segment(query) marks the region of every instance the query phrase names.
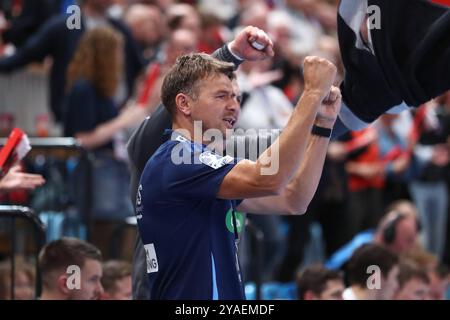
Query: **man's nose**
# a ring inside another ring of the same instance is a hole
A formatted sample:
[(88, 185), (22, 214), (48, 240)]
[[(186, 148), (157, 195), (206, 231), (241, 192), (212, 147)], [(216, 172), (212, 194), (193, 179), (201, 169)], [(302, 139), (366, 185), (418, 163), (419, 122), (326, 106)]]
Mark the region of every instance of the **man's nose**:
[(102, 282), (98, 282), (96, 289), (96, 292), (98, 296), (99, 296), (103, 295), (104, 291), (104, 289), (101, 283)]
[(238, 111), (240, 110), (240, 103), (236, 97), (232, 97), (227, 105), (227, 107), (229, 110)]

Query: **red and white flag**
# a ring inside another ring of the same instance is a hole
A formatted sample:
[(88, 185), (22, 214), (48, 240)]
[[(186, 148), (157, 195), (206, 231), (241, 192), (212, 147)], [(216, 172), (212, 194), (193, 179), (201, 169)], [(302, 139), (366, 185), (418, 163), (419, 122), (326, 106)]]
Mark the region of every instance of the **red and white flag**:
[(11, 133), (4, 147), (0, 151), (0, 177), (4, 176), (9, 170), (13, 166), (23, 159), (27, 153), (31, 150), (31, 148), (28, 137), (22, 130), (18, 128), (14, 128)]

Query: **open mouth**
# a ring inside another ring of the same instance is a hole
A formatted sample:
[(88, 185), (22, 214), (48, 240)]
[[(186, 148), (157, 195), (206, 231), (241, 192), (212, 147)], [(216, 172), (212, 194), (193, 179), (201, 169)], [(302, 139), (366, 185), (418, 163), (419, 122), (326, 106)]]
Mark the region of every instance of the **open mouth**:
[(236, 122), (236, 120), (232, 117), (227, 117), (222, 120), (227, 124), (228, 129), (229, 128), (233, 128), (233, 127)]

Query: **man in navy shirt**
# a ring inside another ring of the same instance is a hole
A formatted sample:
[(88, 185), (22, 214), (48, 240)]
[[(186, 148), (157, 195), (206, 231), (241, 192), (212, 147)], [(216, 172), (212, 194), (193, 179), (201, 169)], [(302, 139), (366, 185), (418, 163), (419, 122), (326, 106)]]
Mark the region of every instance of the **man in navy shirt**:
[[(336, 73), (336, 67), (328, 61), (317, 57), (306, 57), (304, 65), (305, 91), (293, 113), (289, 122), (275, 142), (255, 161), (235, 159), (213, 151), (205, 133), (220, 132), (224, 138), (240, 116), (240, 94), (234, 78), (234, 65), (219, 61), (205, 54), (193, 54), (181, 57), (165, 77), (162, 90), (162, 101), (172, 117), (171, 139), (164, 143), (149, 160), (141, 177), (136, 203), (136, 208), (139, 230), (146, 252), (151, 299), (245, 299), (235, 247), (235, 242), (242, 224), (236, 211), (273, 214), (303, 214), (313, 196), (320, 178), (331, 131), (339, 111), (341, 100), (339, 89), (332, 86)], [(194, 128), (197, 123), (201, 123), (201, 135)]]

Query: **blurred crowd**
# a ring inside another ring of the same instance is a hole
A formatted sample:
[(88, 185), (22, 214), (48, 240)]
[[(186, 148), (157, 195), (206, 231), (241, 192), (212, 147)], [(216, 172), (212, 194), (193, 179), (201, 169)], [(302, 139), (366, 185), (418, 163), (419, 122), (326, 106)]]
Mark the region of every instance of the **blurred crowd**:
[[(92, 165), (92, 210), (95, 223), (91, 244), (72, 238), (60, 238), (67, 230), (59, 230), (47, 235), (49, 242), (41, 252), (39, 259), (42, 277), (42, 299), (131, 299), (131, 256), (133, 235), (123, 236), (121, 241), (114, 241), (124, 220), (135, 215), (129, 196), (129, 175), (125, 145), (131, 133), (160, 103), (159, 93), (165, 73), (180, 55), (195, 52), (211, 53), (232, 40), (235, 34), (245, 26), (252, 25), (266, 31), (274, 42), (275, 57), (261, 62), (244, 62), (236, 73), (242, 95), (241, 116), (236, 127), (246, 129), (282, 129), (303, 90), (302, 61), (308, 55), (322, 56), (333, 62), (339, 69), (338, 85), (344, 74), (337, 37), (337, 0), (208, 0), (188, 1), (160, 0), (0, 0), (0, 73), (3, 78), (26, 67), (31, 73), (37, 64), (48, 77), (48, 113), (51, 124), (62, 128), (57, 136), (75, 137), (82, 147), (90, 152)], [(295, 284), (297, 299), (444, 299), (449, 280), (450, 252), (449, 186), (450, 180), (450, 91), (435, 100), (397, 115), (385, 115), (367, 129), (348, 133), (331, 142), (319, 189), (306, 215), (289, 217), (247, 215), (247, 224), (264, 235), (256, 240), (251, 231), (245, 233), (240, 252), (245, 282)], [(82, 216), (85, 168), (77, 156), (71, 155), (63, 160), (36, 155), (22, 164), (23, 168), (43, 176), (47, 183), (33, 192), (0, 187), (0, 204), (27, 204), (46, 218), (61, 210), (69, 225)], [(15, 299), (35, 299), (35, 275), (25, 256), (15, 269)], [(68, 265), (80, 265), (86, 285), (78, 296), (64, 286)], [(10, 295), (11, 272), (5, 251), (0, 256), (5, 258), (0, 268), (0, 298), (7, 299)], [(0, 85), (0, 135), (5, 138), (15, 124), (10, 115), (2, 112), (2, 100), (9, 95)], [(111, 243), (119, 247), (125, 261), (111, 260)], [(49, 136), (38, 127), (27, 130), (30, 136)], [(255, 258), (258, 245), (263, 248), (260, 259)], [(83, 232), (76, 232), (73, 236), (83, 238)], [(368, 273), (368, 265), (379, 268)], [(67, 196), (53, 195), (63, 190)], [(34, 92), (22, 92), (33, 97)], [(373, 290), (378, 284), (383, 290)]]

